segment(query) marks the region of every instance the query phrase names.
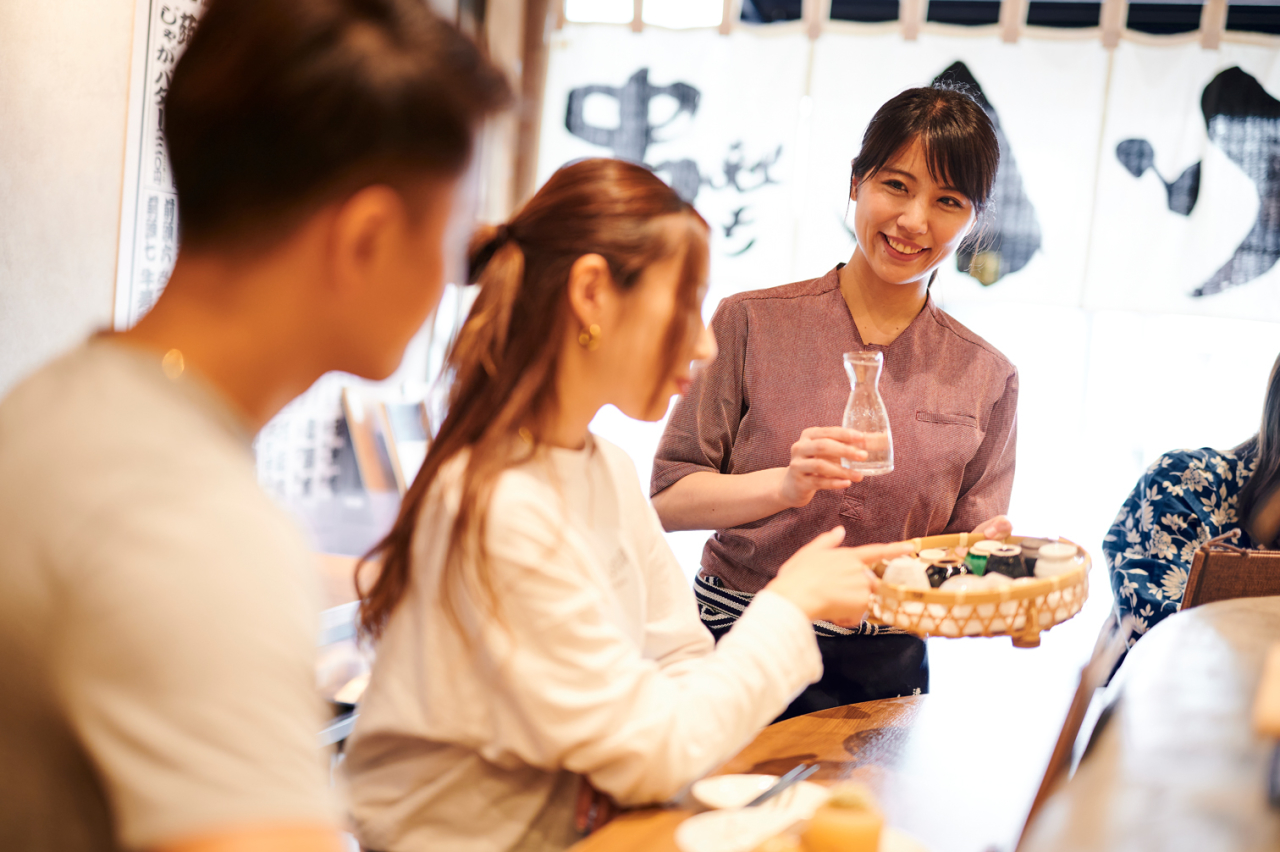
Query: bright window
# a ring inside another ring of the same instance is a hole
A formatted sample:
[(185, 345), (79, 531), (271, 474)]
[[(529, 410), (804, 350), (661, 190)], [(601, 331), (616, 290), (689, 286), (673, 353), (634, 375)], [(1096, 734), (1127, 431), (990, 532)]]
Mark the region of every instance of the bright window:
[(643, 11), (643, 19), (646, 24), (671, 28), (716, 27), (721, 24), (723, 13), (723, 0), (645, 0)]
[[(723, 14), (723, 0), (645, 0), (643, 7), (643, 19), (646, 24), (675, 29), (720, 26)], [(634, 18), (634, 0), (566, 0), (565, 14), (568, 21), (588, 23), (628, 23)]]
[(565, 15), (567, 20), (576, 22), (629, 23), (634, 17), (634, 3), (630, 0), (566, 0)]

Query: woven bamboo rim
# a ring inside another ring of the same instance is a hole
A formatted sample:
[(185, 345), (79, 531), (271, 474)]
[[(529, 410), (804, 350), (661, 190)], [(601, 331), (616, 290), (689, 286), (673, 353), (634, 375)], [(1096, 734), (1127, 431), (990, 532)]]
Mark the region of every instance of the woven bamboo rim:
[[(1068, 539), (1057, 540), (1077, 546), (1079, 566), (1057, 577), (1038, 578), (988, 591), (944, 591), (940, 589), (921, 589), (881, 583), (880, 591), (872, 596), (867, 617), (869, 623), (896, 627), (920, 636), (944, 636), (953, 638), (1009, 635), (1016, 647), (1034, 647), (1040, 645), (1040, 633), (1072, 617), (1079, 612), (1088, 596), (1088, 574), (1092, 561), (1086, 550)], [(967, 547), (983, 538), (966, 533), (915, 538), (911, 541), (917, 552), (930, 548)], [(1010, 535), (1002, 541), (1017, 545), (1027, 537)]]

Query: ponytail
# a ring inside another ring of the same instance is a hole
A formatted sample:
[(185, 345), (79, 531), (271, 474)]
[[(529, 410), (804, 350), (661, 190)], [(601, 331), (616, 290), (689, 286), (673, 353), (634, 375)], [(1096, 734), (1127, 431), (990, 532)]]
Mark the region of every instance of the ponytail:
[[(469, 279), (482, 286), (448, 358), (457, 373), (449, 402), (449, 413), (429, 450), (420, 472), (404, 496), (397, 520), (385, 538), (356, 565), (356, 585), (361, 598), (359, 621), (362, 634), (375, 639), (381, 635), (392, 612), (407, 590), (412, 567), (412, 536), (431, 485), (443, 465), (464, 448), (472, 450), (465, 472), (463, 497), (451, 531), (450, 570), (442, 571), (440, 592), (445, 611), (458, 629), (462, 630), (456, 601), (457, 585), (450, 578), (478, 560), (487, 523), (484, 510), (500, 472), (533, 456), (531, 444), (518, 447), (500, 439), (537, 414), (533, 409), (541, 389), (554, 379), (554, 357), (544, 357), (524, 371), (505, 370), (512, 320), (525, 272), (525, 256), (506, 226), (481, 226), (471, 241), (468, 254)], [(485, 571), (463, 578), (495, 619), (502, 621), (498, 598)], [(382, 567), (367, 594), (360, 590), (359, 577), (365, 567), (380, 558)], [(480, 397), (489, 403), (480, 409), (499, 409), (487, 427), (476, 417), (468, 417)], [(500, 404), (504, 392), (510, 394), (507, 405)], [(510, 378), (521, 378), (511, 388)]]
[(510, 227), (504, 225), (496, 227), (488, 226), (481, 229), (472, 240), (468, 266), (471, 283), (477, 283), (483, 274), (486, 283), (459, 338), (459, 344), (466, 340), (473, 350), (460, 356), (473, 355), (491, 377), (496, 375), (503, 362), (514, 308), (524, 276), (525, 259), (522, 249), (510, 236)]
[(482, 225), (478, 227), (468, 246), (468, 267), (467, 284), (478, 284), (479, 277), (496, 252), (514, 239), (508, 224), (500, 225)]

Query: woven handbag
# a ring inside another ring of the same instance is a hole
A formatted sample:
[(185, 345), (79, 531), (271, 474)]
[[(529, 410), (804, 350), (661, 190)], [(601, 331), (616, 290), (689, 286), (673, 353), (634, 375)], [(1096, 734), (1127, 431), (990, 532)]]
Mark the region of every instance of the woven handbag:
[(1221, 600), (1280, 595), (1280, 550), (1251, 550), (1240, 548), (1227, 542), (1239, 539), (1238, 529), (1212, 539), (1196, 550), (1180, 608), (1182, 610)]

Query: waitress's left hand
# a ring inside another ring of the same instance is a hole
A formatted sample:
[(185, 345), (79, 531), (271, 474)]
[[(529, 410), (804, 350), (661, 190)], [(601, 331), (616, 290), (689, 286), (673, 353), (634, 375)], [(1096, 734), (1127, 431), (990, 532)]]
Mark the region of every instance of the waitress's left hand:
[(1005, 515), (999, 515), (979, 525), (973, 532), (974, 536), (987, 539), (1003, 539), (1012, 533), (1012, 524)]

